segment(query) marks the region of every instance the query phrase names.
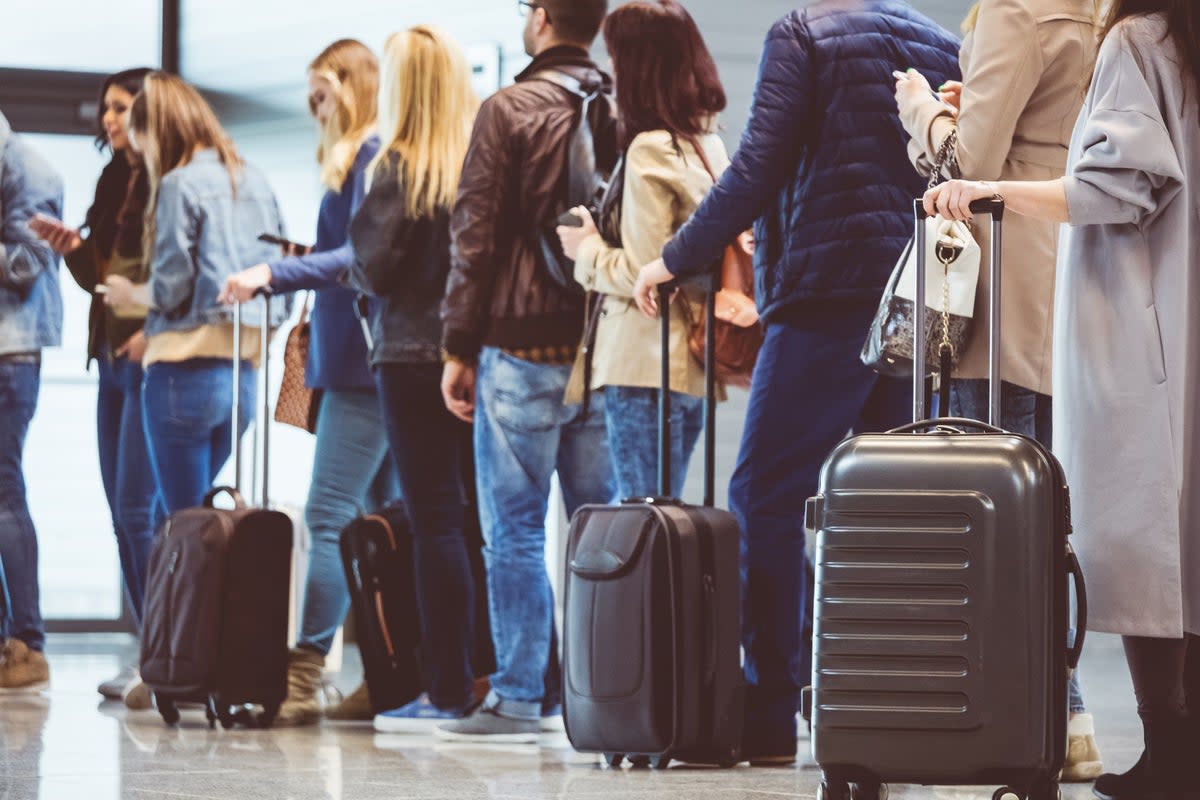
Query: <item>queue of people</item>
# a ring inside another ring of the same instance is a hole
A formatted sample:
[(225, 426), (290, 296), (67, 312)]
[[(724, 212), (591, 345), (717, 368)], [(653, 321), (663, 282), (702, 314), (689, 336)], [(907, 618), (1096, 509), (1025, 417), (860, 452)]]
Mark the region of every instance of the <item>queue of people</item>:
[[(307, 518), (314, 540), (300, 640), (292, 653), (282, 725), (371, 717), (366, 686), (330, 710), (320, 702), (322, 663), (349, 604), (336, 539), (351, 518), (402, 496), (412, 520), (417, 604), (431, 659), (427, 688), (417, 701), (374, 717), (380, 730), (480, 742), (532, 742), (559, 711), (554, 602), (544, 556), (551, 477), (557, 473), (567, 508), (656, 494), (658, 367), (671, 358), (673, 492), (678, 494), (701, 427), (704, 376), (687, 345), (704, 298), (690, 283), (671, 294), (670, 353), (660, 353), (658, 286), (711, 274), (726, 247), (754, 228), (756, 310), (764, 329), (730, 501), (743, 533), (746, 759), (761, 766), (796, 760), (797, 712), (812, 666), (802, 634), (810, 586), (803, 517), (823, 460), (848, 432), (887, 430), (909, 420), (910, 385), (866, 368), (858, 354), (889, 275), (912, 232), (912, 204), (938, 165), (925, 206), (949, 219), (970, 219), (970, 201), (1003, 196), (1007, 206), (1001, 425), (1053, 446), (1074, 492), (1076, 543), (1090, 580), (1091, 628), (1123, 635), (1147, 742), (1143, 759), (1125, 775), (1105, 775), (1076, 675), (1065, 780), (1094, 781), (1101, 797), (1130, 798), (1195, 789), (1186, 756), (1200, 747), (1200, 590), (1192, 497), (1196, 362), (1197, 142), (1200, 137), (1200, 11), (1188, 0), (980, 0), (968, 15), (963, 43), (901, 0), (816, 1), (784, 17), (768, 33), (745, 135), (730, 157), (717, 133), (726, 93), (699, 27), (677, 0), (635, 0), (609, 12), (606, 0), (519, 2), (530, 65), (511, 86), (478, 103), (462, 48), (441, 30), (419, 25), (388, 38), (381, 62), (359, 41), (336, 41), (309, 65), (309, 107), (321, 134), (317, 156), (325, 189), (314, 247), (281, 253), (257, 235), (286, 236), (267, 178), (243, 160), (198, 91), (176, 77), (138, 69), (112, 76), (101, 91), (101, 144), (112, 151), (82, 233), (61, 222), (61, 181), (0, 119), (0, 437), (0, 547), (15, 612), (0, 666), (0, 688), (35, 686), (48, 679), (36, 584), (36, 539), (25, 500), (20, 455), (37, 396), (39, 353), (60, 338), (57, 255), (93, 298), (88, 358), (100, 362), (98, 442), (127, 593), (137, 614), (154, 527), (164, 515), (199, 503), (254, 407), (251, 373), (262, 339), (283, 323), (287, 302), (269, 320), (246, 305), (241, 419), (231, 419), (233, 336), (230, 306), (268, 287), (274, 294), (314, 291), (307, 385), (322, 392)], [(608, 180), (595, 205), (562, 211), (583, 95), (595, 172)], [(975, 336), (960, 358), (949, 396), (954, 415), (983, 418), (986, 336)], [(487, 698), (475, 703), (471, 648), (477, 591), (486, 590), (496, 659)], [(466, 531), (478, 522), (486, 543), (487, 587), (473, 583)], [(138, 708), (152, 701), (131, 672), (112, 682)], [(546, 238), (573, 263), (573, 283), (549, 269)], [(588, 54), (601, 32), (611, 60), (611, 78)], [(975, 299), (984, 328), (990, 291), (985, 279)], [(354, 315), (365, 296), (368, 337)]]

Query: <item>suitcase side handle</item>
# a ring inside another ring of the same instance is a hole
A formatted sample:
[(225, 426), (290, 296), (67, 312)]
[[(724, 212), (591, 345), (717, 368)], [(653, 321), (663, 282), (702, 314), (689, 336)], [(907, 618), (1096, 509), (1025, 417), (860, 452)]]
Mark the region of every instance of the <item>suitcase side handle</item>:
[(1088, 615), (1088, 605), (1085, 579), (1081, 565), (1072, 548), (1068, 544), (1067, 561), (1067, 568), (1073, 580), (1076, 591), (1077, 605), (1077, 618), (1075, 628), (1075, 640), (1068, 654), (1068, 667), (1073, 670), (1077, 668), (1081, 658), (1086, 635)]
[(964, 432), (960, 429), (972, 429), (983, 432), (992, 433), (1006, 433), (1003, 429), (981, 421), (964, 418), (952, 417), (942, 417), (935, 419), (911, 423), (888, 431), (889, 434), (910, 433), (931, 430), (940, 430)]
[(226, 494), (235, 502), (235, 508), (240, 509), (245, 507), (245, 502), (241, 494), (237, 488), (228, 486), (220, 486), (212, 488), (204, 497), (203, 502), (203, 507), (213, 509), (216, 498), (222, 494)]

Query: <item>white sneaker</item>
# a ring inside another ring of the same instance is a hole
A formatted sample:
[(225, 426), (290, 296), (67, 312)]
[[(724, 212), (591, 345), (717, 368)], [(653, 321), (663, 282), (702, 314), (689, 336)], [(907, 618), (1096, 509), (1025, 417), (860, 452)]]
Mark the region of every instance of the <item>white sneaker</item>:
[(121, 700), (125, 691), (139, 677), (137, 665), (125, 665), (116, 676), (99, 684), (96, 690), (108, 700)]

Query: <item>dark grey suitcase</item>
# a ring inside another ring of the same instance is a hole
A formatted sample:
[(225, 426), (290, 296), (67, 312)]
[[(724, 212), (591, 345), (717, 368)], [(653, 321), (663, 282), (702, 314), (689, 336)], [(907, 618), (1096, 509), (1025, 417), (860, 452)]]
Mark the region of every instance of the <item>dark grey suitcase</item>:
[[(1081, 572), (1067, 540), (1071, 530), (1068, 487), (1058, 460), (1036, 441), (970, 420), (940, 419), (846, 440), (829, 456), (821, 475), (819, 495), (808, 502), (807, 524), (817, 535), (814, 663), (811, 704), (814, 757), (823, 772), (819, 796), (833, 800), (885, 797), (887, 783), (1001, 786), (995, 797), (1055, 800), (1066, 751), (1068, 675), (1078, 662), (1086, 626), (1086, 596)], [(999, 409), (998, 344), (1002, 201), (987, 201), (972, 208), (992, 216), (991, 421)], [(924, 263), (919, 262), (915, 354), (924, 352)], [(1074, 649), (1068, 650), (1069, 582), (1073, 575), (1079, 599), (1078, 634)], [(914, 369), (914, 415), (924, 408), (924, 374)], [(917, 201), (917, 252), (925, 253), (925, 211)]]
[[(733, 514), (713, 507), (714, 390), (712, 363), (713, 299), (708, 300), (707, 395), (705, 409), (705, 502), (697, 507), (669, 497), (669, 392), (660, 392), (660, 498), (632, 498), (617, 506), (584, 506), (574, 515), (569, 533), (565, 587), (563, 672), (564, 724), (573, 747), (580, 752), (603, 753), (611, 766), (619, 766), (627, 756), (634, 765), (664, 768), (673, 760), (731, 766), (739, 761), (743, 722), (744, 688), (740, 655), (741, 592), (739, 571), (740, 529)], [(668, 296), (662, 294), (664, 355), (668, 350)], [(668, 384), (667, 359), (663, 357), (663, 385)]]

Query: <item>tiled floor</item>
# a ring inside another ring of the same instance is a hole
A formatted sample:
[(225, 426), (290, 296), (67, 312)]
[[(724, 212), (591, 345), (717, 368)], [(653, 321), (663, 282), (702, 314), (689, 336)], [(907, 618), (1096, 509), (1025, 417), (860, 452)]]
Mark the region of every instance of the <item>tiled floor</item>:
[[(562, 735), (535, 747), (494, 748), (440, 744), (421, 738), (375, 735), (368, 727), (327, 724), (319, 728), (260, 731), (209, 732), (199, 712), (187, 712), (179, 729), (167, 729), (153, 712), (128, 713), (117, 704), (101, 703), (93, 688), (98, 679), (108, 677), (132, 651), (127, 639), (111, 637), (60, 636), (51, 640), (53, 690), (40, 696), (0, 696), (0, 800), (85, 800), (193, 798), (298, 798), (329, 800), (443, 800), (580, 798), (584, 800), (760, 800), (815, 796), (818, 774), (809, 764), (785, 770), (673, 768), (665, 773), (601, 768), (594, 757), (573, 754)], [(1084, 683), (1100, 726), (1101, 745), (1110, 767), (1126, 768), (1137, 756), (1137, 728), (1118, 642), (1108, 636), (1090, 638)], [(900, 800), (989, 798), (994, 787), (976, 790), (893, 787), (892, 797)], [(1064, 794), (1070, 800), (1091, 797), (1087, 787), (1069, 787)], [(356, 676), (347, 672), (337, 682), (351, 684)]]

